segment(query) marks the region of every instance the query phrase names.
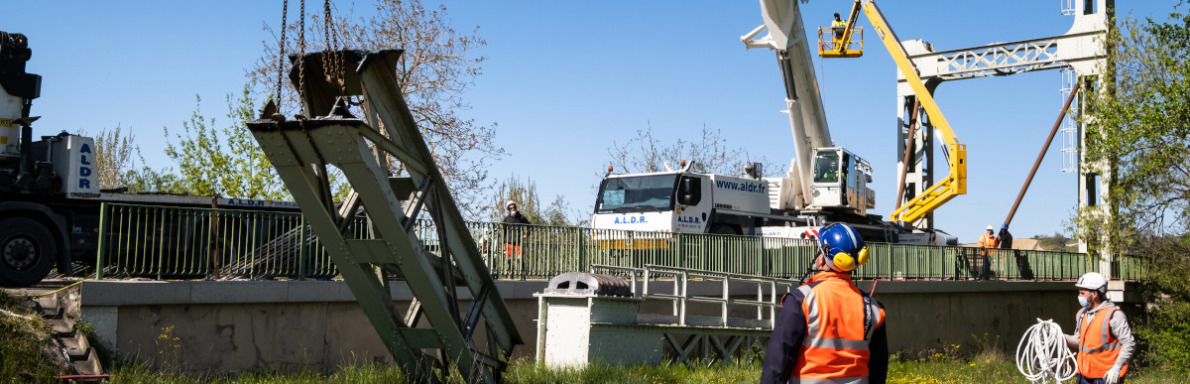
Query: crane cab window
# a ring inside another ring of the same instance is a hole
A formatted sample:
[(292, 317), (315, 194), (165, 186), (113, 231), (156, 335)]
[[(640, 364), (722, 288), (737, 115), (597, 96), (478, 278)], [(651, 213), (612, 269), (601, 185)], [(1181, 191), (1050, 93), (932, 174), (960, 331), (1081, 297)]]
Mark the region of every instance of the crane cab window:
[(814, 178), (814, 183), (834, 183), (839, 181), (840, 167), (838, 153), (834, 152), (824, 152), (817, 153), (814, 162), (815, 169)]

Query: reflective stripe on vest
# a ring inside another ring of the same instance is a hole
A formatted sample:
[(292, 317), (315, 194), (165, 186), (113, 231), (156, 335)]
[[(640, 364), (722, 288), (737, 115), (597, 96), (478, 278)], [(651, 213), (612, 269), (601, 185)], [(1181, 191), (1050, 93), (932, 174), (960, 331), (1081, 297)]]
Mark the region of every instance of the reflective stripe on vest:
[[(797, 288), (803, 296), (803, 312), (806, 317), (806, 331), (801, 350), (802, 356), (794, 370), (791, 382), (810, 383), (867, 383), (867, 364), (871, 337), (884, 319), (879, 304), (860, 292), (845, 280), (823, 280)], [(857, 296), (851, 296), (850, 292), (844, 293), (841, 289), (853, 290)], [(824, 297), (835, 297), (826, 303), (820, 301)], [(851, 307), (858, 301), (860, 308)]]
[[(1088, 378), (1100, 378), (1113, 367), (1120, 353), (1119, 341), (1110, 335), (1110, 319), (1118, 308), (1113, 305), (1095, 312), (1087, 321), (1087, 311), (1083, 309), (1079, 311), (1076, 327), (1079, 337), (1079, 352), (1077, 359), (1079, 373)], [(1092, 329), (1098, 322), (1099, 334), (1095, 335)], [(1127, 364), (1121, 370), (1121, 375), (1127, 372)]]
[(795, 378), (789, 383), (814, 384), (868, 384), (870, 380), (866, 377), (860, 377), (858, 378), (846, 378), (824, 379)]

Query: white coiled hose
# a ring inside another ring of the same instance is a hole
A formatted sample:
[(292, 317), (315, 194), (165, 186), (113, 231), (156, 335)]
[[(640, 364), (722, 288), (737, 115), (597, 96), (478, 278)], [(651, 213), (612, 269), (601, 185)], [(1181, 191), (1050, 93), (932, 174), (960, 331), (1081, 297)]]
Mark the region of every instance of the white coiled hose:
[(1051, 379), (1056, 383), (1068, 380), (1074, 376), (1077, 371), (1077, 364), (1074, 353), (1067, 347), (1065, 337), (1060, 326), (1051, 320), (1042, 320), (1038, 317), (1038, 323), (1030, 327), (1023, 336), (1016, 350), (1016, 364), (1019, 371), (1029, 380), (1035, 383), (1039, 381), (1043, 383)]

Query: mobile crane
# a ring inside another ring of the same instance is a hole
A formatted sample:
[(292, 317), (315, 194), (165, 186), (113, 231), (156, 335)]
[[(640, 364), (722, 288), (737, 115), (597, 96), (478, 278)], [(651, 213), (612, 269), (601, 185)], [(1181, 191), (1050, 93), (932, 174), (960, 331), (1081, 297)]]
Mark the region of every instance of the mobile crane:
[[(800, 9), (796, 1), (760, 0), (764, 23), (741, 38), (747, 48), (768, 48), (775, 51), (784, 81), (787, 107), (796, 155), (787, 174), (778, 178), (762, 178), (756, 166), (745, 172), (747, 177), (694, 173), (686, 166), (676, 170), (643, 174), (608, 174), (601, 183), (592, 220), (593, 228), (695, 233), (716, 233), (787, 237), (813, 237), (814, 229), (835, 222), (851, 223), (869, 241), (898, 242), (920, 244), (954, 244), (958, 239), (941, 232), (913, 232), (900, 225), (884, 221), (880, 216), (867, 214), (867, 210), (875, 207), (875, 194), (867, 185), (871, 181), (872, 169), (869, 163), (850, 151), (832, 144)], [(843, 54), (855, 55), (860, 52), (843, 43)], [(855, 22), (852, 14), (847, 35)], [(767, 29), (768, 33), (764, 38), (756, 38)]]

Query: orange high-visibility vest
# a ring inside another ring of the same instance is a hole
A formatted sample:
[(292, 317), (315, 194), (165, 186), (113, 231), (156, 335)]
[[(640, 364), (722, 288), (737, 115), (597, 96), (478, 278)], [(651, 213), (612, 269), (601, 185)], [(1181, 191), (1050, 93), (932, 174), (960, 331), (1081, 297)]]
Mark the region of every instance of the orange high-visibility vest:
[(806, 333), (801, 348), (801, 356), (793, 370), (793, 382), (840, 383), (861, 382), (868, 377), (869, 344), (874, 332), (884, 321), (885, 313), (876, 301), (865, 295), (851, 282), (848, 274), (835, 272), (820, 272), (798, 289), (806, 296), (801, 305), (806, 318)]
[[(1101, 378), (1112, 368), (1120, 353), (1119, 341), (1110, 334), (1110, 318), (1118, 308), (1113, 305), (1108, 308), (1101, 309), (1093, 314), (1088, 321), (1085, 308), (1079, 310), (1076, 328), (1078, 332), (1079, 342), (1079, 352), (1077, 357), (1078, 372), (1087, 378)], [(1122, 377), (1129, 370), (1126, 363), (1120, 373)]]
[(990, 236), (985, 233), (980, 239), (978, 245), (983, 248), (995, 248), (997, 244), (996, 238), (994, 236)]

